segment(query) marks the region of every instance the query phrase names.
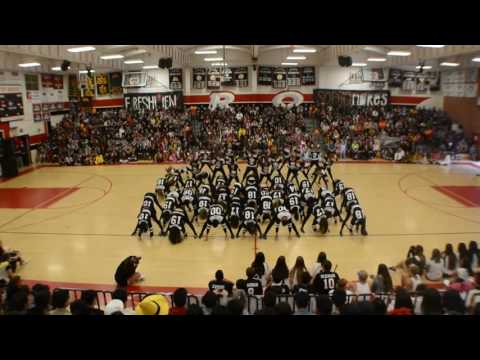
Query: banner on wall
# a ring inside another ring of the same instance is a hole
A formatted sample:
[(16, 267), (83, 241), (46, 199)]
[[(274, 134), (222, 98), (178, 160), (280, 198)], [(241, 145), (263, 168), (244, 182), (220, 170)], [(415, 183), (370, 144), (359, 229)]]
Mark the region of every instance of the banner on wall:
[(22, 91), (20, 86), (0, 86), (0, 121), (4, 122), (13, 121), (23, 120), (24, 116), (24, 111)]
[(376, 91), (346, 90), (316, 89), (314, 89), (314, 101), (319, 107), (332, 105), (333, 106), (384, 106), (389, 103), (390, 93), (389, 91)]
[(95, 75), (96, 88), (97, 96), (105, 96), (110, 95), (110, 91), (109, 80), (108, 74), (104, 73), (100, 73)]
[(207, 89), (219, 89), (221, 84), (221, 78), (218, 69), (213, 68), (209, 68), (207, 72)]
[(278, 67), (273, 70), (272, 88), (286, 88), (287, 84), (286, 75), (286, 68)]
[(233, 74), (232, 78), (234, 82), (234, 85), (240, 88), (243, 88), (248, 87), (248, 67), (235, 67), (237, 68), (232, 68), (232, 72)]
[(259, 85), (266, 86), (270, 86), (272, 85), (274, 68), (273, 67), (265, 66), (259, 66), (257, 72), (258, 73), (257, 80), (257, 84)]
[(123, 93), (122, 81), (123, 77), (121, 72), (111, 72), (113, 73), (109, 73), (109, 79), (110, 89), (111, 95), (122, 95)]
[(54, 88), (53, 79), (53, 75), (49, 74), (41, 74), (41, 78), (42, 88), (46, 89), (50, 88)]
[(183, 93), (179, 91), (176, 92), (156, 93), (148, 93), (124, 94), (124, 100), (125, 108), (130, 111), (149, 110), (161, 110), (173, 108), (183, 109)]
[(204, 89), (206, 86), (206, 69), (204, 68), (193, 68), (192, 73), (192, 79), (193, 89)]
[(81, 96), (80, 92), (79, 83), (76, 75), (74, 73), (73, 75), (69, 75), (68, 79), (69, 87), (69, 100), (78, 100)]
[(290, 68), (286, 68), (287, 84), (287, 86), (292, 86), (297, 87), (301, 86), (301, 72), (300, 68), (296, 67), (288, 67)]
[(313, 66), (309, 67), (303, 67), (302, 70), (302, 85), (307, 86), (311, 86), (315, 85), (316, 82), (315, 77), (315, 67)]
[(175, 68), (173, 69), (169, 69), (169, 86), (171, 90), (182, 90), (183, 86), (183, 80), (182, 82), (183, 77), (183, 73), (181, 68)]
[(52, 82), (53, 88), (59, 90), (63, 90), (64, 88), (63, 79), (63, 75), (52, 75)]
[(389, 87), (395, 87), (397, 88), (402, 86), (403, 80), (403, 70), (399, 69), (395, 69), (391, 68), (389, 71), (389, 75), (388, 82)]

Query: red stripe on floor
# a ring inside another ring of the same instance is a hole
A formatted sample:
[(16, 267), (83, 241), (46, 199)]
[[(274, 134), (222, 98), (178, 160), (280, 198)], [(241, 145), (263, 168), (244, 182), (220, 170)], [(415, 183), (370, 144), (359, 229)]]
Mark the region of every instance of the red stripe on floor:
[(434, 189), (453, 199), (467, 207), (480, 207), (480, 187), (473, 187), (451, 186), (433, 186)]

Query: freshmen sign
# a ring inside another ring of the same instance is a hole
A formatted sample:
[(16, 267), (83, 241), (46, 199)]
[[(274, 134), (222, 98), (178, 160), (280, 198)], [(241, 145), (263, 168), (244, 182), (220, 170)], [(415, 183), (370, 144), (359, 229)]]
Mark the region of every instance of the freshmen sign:
[(183, 92), (167, 92), (165, 93), (145, 93), (125, 94), (124, 96), (125, 108), (130, 111), (149, 110), (161, 110), (173, 108), (183, 108)]

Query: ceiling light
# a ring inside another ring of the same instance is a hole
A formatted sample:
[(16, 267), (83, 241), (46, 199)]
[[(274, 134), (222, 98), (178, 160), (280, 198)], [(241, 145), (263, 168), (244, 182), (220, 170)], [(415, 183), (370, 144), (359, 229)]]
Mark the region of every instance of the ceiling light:
[(54, 71), (61, 71), (61, 67), (59, 66), (55, 66), (57, 67), (52, 67), (51, 70)]
[[(82, 74), (87, 74), (88, 72), (88, 70), (80, 70), (79, 73)], [(92, 70), (89, 71), (92, 73), (93, 73), (96, 71), (92, 69)]]
[(382, 62), (386, 61), (386, 58), (368, 58), (367, 61), (372, 62)]
[(427, 70), (432, 69), (432, 66), (427, 66), (429, 65), (423, 66), (418, 65), (417, 67), (416, 65), (416, 69), (423, 69)]
[(144, 61), (139, 59), (137, 60), (126, 60), (125, 59), (124, 64), (140, 64), (144, 63)]
[(41, 64), (36, 62), (31, 62), (33, 63), (26, 63), (18, 64), (19, 67), (27, 68), (28, 67), (36, 67), (41, 66)]
[(100, 57), (101, 59), (106, 60), (119, 59), (124, 58), (124, 55), (119, 54), (115, 54), (113, 55), (105, 55)]
[(217, 54), (217, 51), (215, 50), (197, 50), (196, 49), (195, 54)]
[(443, 62), (439, 65), (444, 66), (455, 67), (460, 65), (459, 63)]
[(315, 49), (303, 48), (305, 49), (301, 48), (297, 48), (292, 50), (294, 51), (292, 52), (297, 53), (314, 53), (318, 51)]
[(307, 58), (304, 56), (287, 56), (287, 60), (304, 60)]
[(475, 57), (477, 58), (473, 58), (472, 61), (475, 62), (480, 62), (480, 57)]
[(446, 46), (444, 45), (415, 45), (418, 47), (436, 48), (442, 48)]
[(281, 65), (288, 66), (297, 66), (298, 64), (299, 63), (287, 62), (282, 62)]
[(159, 68), (158, 65), (147, 65), (142, 67), (144, 68), (142, 69), (157, 69)]
[(213, 57), (209, 58), (204, 58), (204, 61), (210, 62), (211, 61), (223, 61), (223, 58), (221, 57)]
[(368, 65), (365, 63), (352, 63), (352, 66), (355, 67), (364, 67)]
[(92, 51), (96, 50), (96, 48), (91, 46), (87, 46), (83, 47), (78, 47), (67, 49), (67, 51), (74, 53), (83, 52)]
[(386, 54), (389, 56), (410, 56), (411, 54), (411, 52), (405, 51), (390, 51)]
[(228, 64), (226, 63), (211, 63), (211, 66), (228, 66)]

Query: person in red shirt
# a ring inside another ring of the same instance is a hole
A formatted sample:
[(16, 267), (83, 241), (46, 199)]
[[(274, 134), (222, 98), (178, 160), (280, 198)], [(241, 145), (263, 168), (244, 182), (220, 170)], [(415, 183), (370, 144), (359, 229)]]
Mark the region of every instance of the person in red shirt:
[(169, 315), (177, 316), (178, 315), (182, 316), (187, 314), (187, 310), (186, 306), (188, 294), (186, 289), (184, 288), (180, 288), (176, 289), (173, 295), (173, 305), (170, 309), (169, 311)]

